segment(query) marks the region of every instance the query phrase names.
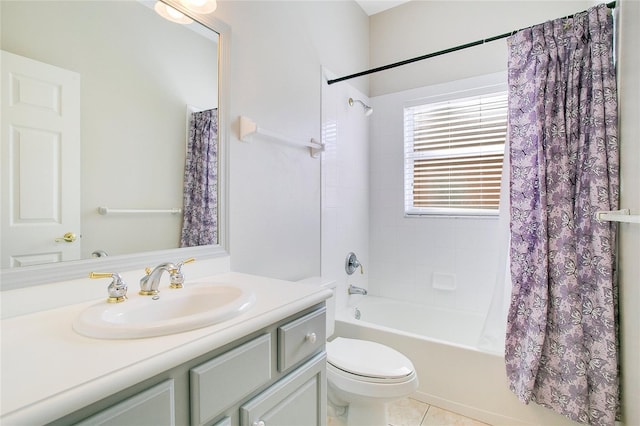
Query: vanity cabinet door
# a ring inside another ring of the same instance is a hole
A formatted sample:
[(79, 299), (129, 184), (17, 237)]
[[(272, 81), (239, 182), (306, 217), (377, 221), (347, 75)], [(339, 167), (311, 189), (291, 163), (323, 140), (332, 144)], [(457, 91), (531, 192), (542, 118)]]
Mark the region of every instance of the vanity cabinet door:
[(208, 423), (225, 410), (241, 401), (269, 381), (272, 377), (271, 334), (265, 334), (190, 370), (191, 416), (191, 425), (196, 426), (203, 425)]
[(326, 355), (323, 351), (301, 367), (282, 379), (267, 390), (240, 407), (240, 426), (324, 426), (326, 422), (326, 386), (325, 369)]
[(156, 426), (160, 425), (175, 426), (175, 412), (174, 381), (170, 379), (144, 391), (90, 417), (76, 424), (86, 426), (104, 425), (121, 426), (128, 426), (132, 425), (141, 426)]

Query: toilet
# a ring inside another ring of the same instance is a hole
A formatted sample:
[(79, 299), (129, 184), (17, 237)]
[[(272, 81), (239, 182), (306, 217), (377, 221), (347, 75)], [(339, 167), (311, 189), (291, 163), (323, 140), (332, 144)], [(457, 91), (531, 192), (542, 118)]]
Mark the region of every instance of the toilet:
[[(336, 337), (326, 343), (327, 361), (327, 388), (329, 408), (339, 415), (346, 414), (348, 426), (387, 426), (386, 406), (389, 402), (406, 397), (413, 393), (418, 387), (418, 379), (412, 362), (403, 354), (387, 346), (370, 341), (340, 337)], [(327, 299), (327, 334), (329, 338), (335, 333), (335, 295)], [(319, 277), (312, 277), (300, 281), (310, 284), (318, 285), (335, 291), (336, 283)]]

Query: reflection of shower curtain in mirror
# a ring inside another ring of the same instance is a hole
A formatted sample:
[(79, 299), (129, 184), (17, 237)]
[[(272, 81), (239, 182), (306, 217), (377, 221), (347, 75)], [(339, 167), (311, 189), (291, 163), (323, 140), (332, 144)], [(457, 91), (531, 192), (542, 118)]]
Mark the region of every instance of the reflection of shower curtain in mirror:
[(218, 123), (217, 109), (211, 109), (191, 114), (184, 180), (184, 193), (183, 224), (180, 247), (188, 247), (213, 244), (217, 244), (217, 145)]

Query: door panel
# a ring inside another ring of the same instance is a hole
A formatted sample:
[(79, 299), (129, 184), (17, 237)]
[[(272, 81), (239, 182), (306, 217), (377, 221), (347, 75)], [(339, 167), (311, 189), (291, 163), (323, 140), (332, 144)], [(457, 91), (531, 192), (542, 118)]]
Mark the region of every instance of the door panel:
[(77, 73), (2, 51), (2, 125), (1, 134), (2, 182), (2, 238), (1, 267), (21, 266), (80, 258), (80, 237), (70, 243), (60, 238), (68, 231), (80, 235), (80, 77)]

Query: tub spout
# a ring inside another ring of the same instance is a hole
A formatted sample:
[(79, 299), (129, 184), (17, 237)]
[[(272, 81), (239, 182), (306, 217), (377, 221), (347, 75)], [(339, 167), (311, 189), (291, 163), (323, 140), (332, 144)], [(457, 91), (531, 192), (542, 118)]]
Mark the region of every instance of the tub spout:
[(367, 295), (367, 290), (363, 288), (352, 285), (351, 284), (348, 288), (348, 294), (350, 295), (354, 294)]

